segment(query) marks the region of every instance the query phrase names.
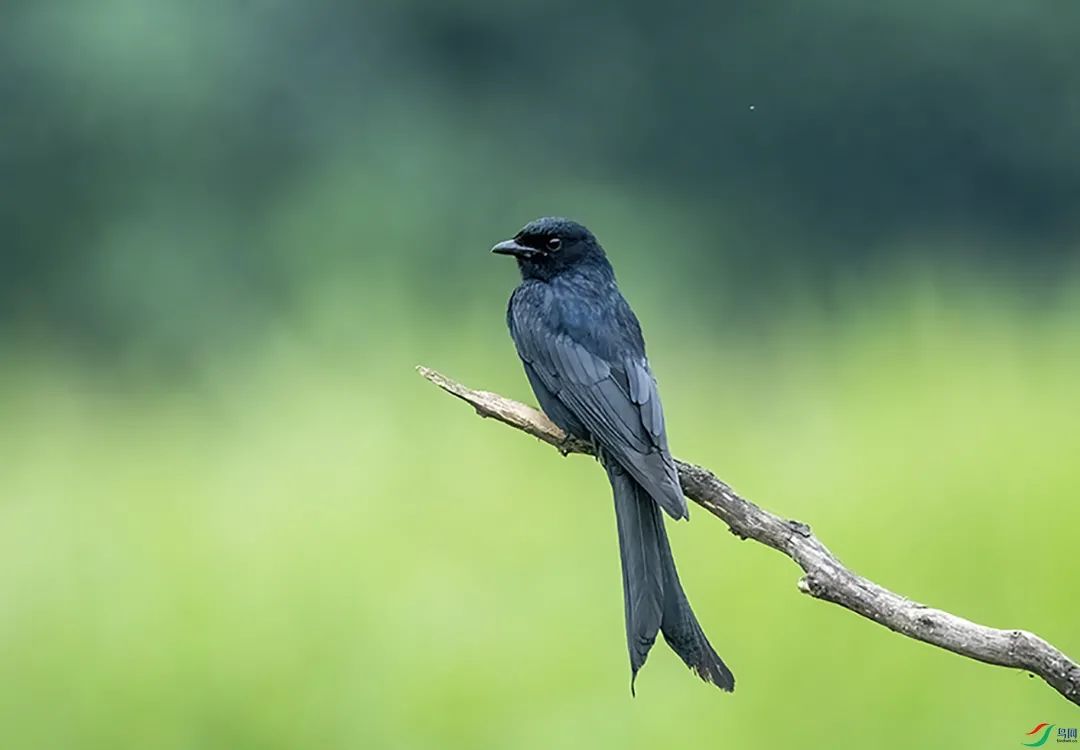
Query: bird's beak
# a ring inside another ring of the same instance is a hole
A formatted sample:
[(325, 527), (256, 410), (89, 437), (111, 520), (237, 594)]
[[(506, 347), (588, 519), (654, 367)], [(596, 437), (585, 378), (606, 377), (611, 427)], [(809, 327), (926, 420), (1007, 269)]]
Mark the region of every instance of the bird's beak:
[(511, 239), (500, 242), (492, 247), (491, 252), (496, 254), (509, 255), (519, 257), (528, 257), (538, 253), (535, 249), (522, 245), (515, 239)]

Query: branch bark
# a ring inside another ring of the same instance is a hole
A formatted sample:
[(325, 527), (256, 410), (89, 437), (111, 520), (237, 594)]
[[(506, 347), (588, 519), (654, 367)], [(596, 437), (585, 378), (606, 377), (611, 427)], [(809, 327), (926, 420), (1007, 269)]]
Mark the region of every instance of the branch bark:
[[(1080, 666), (1042, 638), (1024, 630), (1003, 630), (984, 626), (939, 609), (931, 608), (901, 596), (846, 568), (811, 532), (808, 525), (776, 515), (743, 498), (706, 468), (676, 460), (682, 488), (686, 496), (725, 522), (733, 533), (743, 539), (752, 539), (788, 556), (805, 572), (798, 584), (799, 591), (822, 600), (832, 602), (908, 637), (990, 664), (1025, 670), (1040, 677), (1070, 702), (1080, 705)], [(490, 392), (474, 390), (422, 365), (417, 369), (424, 378), (473, 406), (480, 417), (490, 417), (559, 448), (564, 453), (592, 454), (592, 446), (568, 437), (539, 410)]]

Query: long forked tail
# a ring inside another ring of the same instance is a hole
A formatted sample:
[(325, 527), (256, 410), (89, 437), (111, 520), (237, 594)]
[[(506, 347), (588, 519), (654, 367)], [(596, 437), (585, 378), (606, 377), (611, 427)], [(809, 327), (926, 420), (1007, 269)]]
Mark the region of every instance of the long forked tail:
[(698, 623), (680, 583), (659, 506), (647, 492), (616, 462), (608, 461), (607, 469), (614, 495), (622, 570), (627, 641), (632, 670), (631, 689), (633, 693), (636, 676), (645, 661), (659, 631), (667, 643), (698, 676), (726, 691), (734, 690), (734, 677), (712, 647)]

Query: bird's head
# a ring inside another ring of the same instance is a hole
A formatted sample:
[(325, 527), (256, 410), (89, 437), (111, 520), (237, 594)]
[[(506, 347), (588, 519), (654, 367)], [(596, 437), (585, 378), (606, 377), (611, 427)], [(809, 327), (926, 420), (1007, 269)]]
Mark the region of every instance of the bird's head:
[(492, 249), (492, 253), (515, 256), (524, 278), (550, 279), (565, 271), (576, 268), (591, 267), (610, 270), (603, 250), (593, 234), (583, 225), (565, 218), (545, 217), (526, 224), (513, 238), (496, 244)]

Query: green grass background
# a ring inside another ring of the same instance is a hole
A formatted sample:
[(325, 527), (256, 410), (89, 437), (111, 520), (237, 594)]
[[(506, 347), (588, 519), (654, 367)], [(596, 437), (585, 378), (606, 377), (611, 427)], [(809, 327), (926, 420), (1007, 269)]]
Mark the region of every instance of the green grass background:
[[(318, 316), (294, 320), (237, 356), (217, 355), (183, 386), (136, 385), (36, 347), (12, 345), (0, 382), (0, 720), (0, 747), (24, 749), (118, 748), (264, 750), (271, 748), (1018, 747), (1024, 732), (1040, 721), (1077, 724), (1080, 712), (1036, 678), (977, 663), (907, 639), (795, 590), (799, 571), (788, 559), (752, 542), (740, 542), (703, 510), (670, 529), (685, 586), (712, 641), (737, 674), (738, 691), (728, 696), (697, 681), (663, 644), (655, 649), (630, 698), (613, 512), (603, 472), (588, 458), (566, 458), (439, 393), (411, 370), (421, 362), (474, 385), (532, 401), (501, 322), (503, 296), (473, 296), (450, 327), (387, 294), (366, 298), (366, 313), (404, 321), (399, 335), (375, 348), (319, 327)], [(1080, 429), (1080, 310), (1073, 294), (1032, 305), (992, 285), (932, 283), (921, 277), (849, 290), (832, 314), (807, 309), (745, 335), (660, 315), (665, 296), (632, 274), (623, 283), (643, 318), (677, 456), (707, 465), (749, 498), (807, 524), (853, 569), (905, 595), (990, 625), (1029, 629), (1080, 655), (1077, 549)]]

